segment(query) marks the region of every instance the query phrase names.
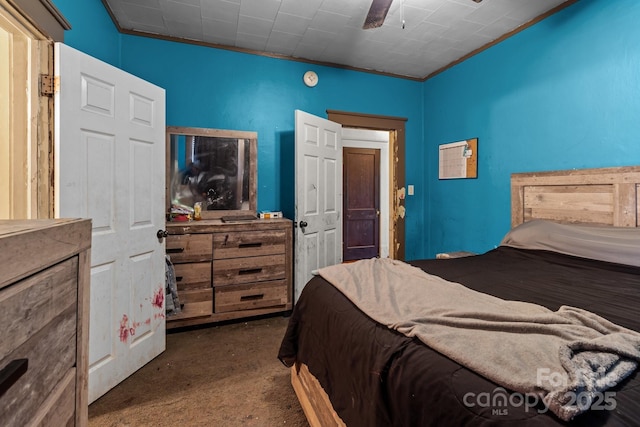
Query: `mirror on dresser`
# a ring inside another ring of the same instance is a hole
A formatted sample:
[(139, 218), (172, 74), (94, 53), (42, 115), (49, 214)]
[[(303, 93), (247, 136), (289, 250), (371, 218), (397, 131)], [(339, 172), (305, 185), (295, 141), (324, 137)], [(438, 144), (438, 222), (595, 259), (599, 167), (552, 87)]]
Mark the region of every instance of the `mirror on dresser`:
[(168, 216), (169, 220), (187, 220), (190, 213), (198, 203), (202, 220), (256, 214), (257, 196), (257, 132), (187, 127), (167, 127), (167, 180), (167, 191), (166, 195)]

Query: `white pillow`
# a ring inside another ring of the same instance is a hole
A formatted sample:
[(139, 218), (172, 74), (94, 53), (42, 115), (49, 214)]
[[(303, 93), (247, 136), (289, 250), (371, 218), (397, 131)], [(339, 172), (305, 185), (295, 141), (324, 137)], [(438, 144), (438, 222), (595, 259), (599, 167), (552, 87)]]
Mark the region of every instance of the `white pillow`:
[(586, 258), (634, 266), (640, 266), (640, 228), (567, 224), (561, 224), (543, 220), (531, 220), (513, 228), (503, 239), (500, 245), (523, 249), (546, 250)]

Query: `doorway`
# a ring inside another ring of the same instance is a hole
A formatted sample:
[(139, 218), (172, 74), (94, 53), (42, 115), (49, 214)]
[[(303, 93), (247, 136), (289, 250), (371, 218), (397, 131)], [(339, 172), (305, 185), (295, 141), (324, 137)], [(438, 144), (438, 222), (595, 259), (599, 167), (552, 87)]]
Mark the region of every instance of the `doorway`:
[[(390, 157), (389, 153), (390, 145), (390, 132), (381, 130), (360, 129), (350, 128), (343, 128), (342, 134), (343, 148), (344, 153), (351, 148), (378, 150), (379, 154), (379, 166), (375, 168), (378, 172), (379, 178), (379, 183), (377, 192), (378, 198), (378, 234), (378, 251), (370, 256), (368, 254), (359, 258), (376, 256), (383, 257), (390, 257), (390, 237), (392, 233), (392, 227), (390, 215), (392, 209), (390, 200), (392, 200), (390, 170)], [(349, 189), (344, 187), (344, 197), (346, 201), (349, 197)], [(345, 251), (349, 246), (348, 239), (344, 238), (344, 247)], [(343, 217), (346, 224), (347, 219), (346, 206)], [(345, 170), (344, 179), (346, 183), (348, 172)], [(345, 153), (343, 156), (345, 164), (348, 161)], [(345, 260), (353, 258), (346, 254)]]
[(386, 204), (381, 199), (381, 209), (388, 205), (389, 211), (389, 252), (388, 256), (393, 259), (405, 260), (405, 220), (403, 215), (405, 199), (400, 196), (405, 185), (405, 128), (406, 118), (372, 115), (331, 110), (327, 110), (328, 120), (341, 124), (344, 130), (350, 128), (386, 131), (389, 137), (388, 149), (389, 153), (389, 161), (381, 160), (381, 164), (387, 164), (389, 169), (388, 180), (381, 176), (381, 185), (388, 184), (388, 191), (381, 192), (388, 195), (389, 200)]

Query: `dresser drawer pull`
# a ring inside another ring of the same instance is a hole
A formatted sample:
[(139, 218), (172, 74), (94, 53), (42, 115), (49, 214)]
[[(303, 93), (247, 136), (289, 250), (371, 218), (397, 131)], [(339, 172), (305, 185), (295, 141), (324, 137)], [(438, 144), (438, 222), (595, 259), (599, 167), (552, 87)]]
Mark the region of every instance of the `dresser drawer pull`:
[(258, 242), (254, 243), (241, 243), (237, 246), (240, 248), (254, 248), (261, 247), (262, 243), (263, 242)]
[(17, 359), (12, 361), (0, 371), (0, 396), (4, 395), (4, 393), (10, 389), (27, 370), (28, 366), (28, 359)]
[(243, 301), (258, 300), (264, 298), (264, 294), (255, 294), (257, 295), (253, 295), (241, 296), (240, 300)]
[(241, 275), (256, 274), (261, 272), (262, 270), (262, 268), (254, 268), (252, 269), (245, 269), (239, 270), (238, 274)]
[(184, 252), (185, 248), (167, 248), (166, 251), (166, 253), (180, 253)]
[(176, 276), (175, 278), (177, 283), (178, 282), (179, 282), (183, 280), (183, 276)]

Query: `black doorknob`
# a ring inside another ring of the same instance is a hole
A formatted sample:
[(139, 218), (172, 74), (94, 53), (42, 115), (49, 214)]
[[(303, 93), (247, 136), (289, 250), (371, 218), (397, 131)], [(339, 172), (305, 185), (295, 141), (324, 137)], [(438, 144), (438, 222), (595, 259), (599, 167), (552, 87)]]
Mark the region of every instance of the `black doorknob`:
[(167, 237), (168, 235), (168, 231), (164, 230), (158, 230), (156, 236), (157, 234), (157, 238), (161, 240), (162, 239)]
[(309, 224), (305, 221), (300, 221), (299, 224), (300, 227), (303, 228), (307, 227), (308, 225)]

